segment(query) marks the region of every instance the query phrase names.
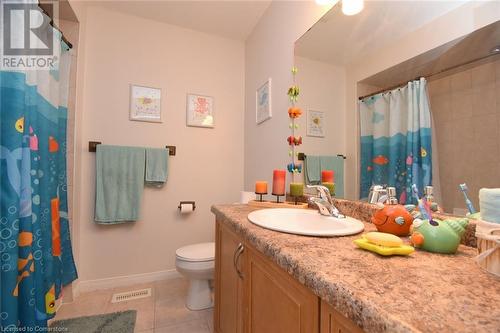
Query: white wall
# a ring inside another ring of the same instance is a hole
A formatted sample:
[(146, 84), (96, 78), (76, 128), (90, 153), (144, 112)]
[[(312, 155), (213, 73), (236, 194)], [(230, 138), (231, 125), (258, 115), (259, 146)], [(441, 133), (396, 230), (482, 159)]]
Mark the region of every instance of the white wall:
[[(295, 64), (298, 68), (298, 72), (296, 76), (296, 82), (300, 89), (299, 103), (304, 112), (298, 123), (300, 124), (299, 134), (303, 136), (303, 143), (298, 150), (313, 155), (335, 155), (344, 153), (345, 139), (345, 130), (344, 126), (345, 120), (345, 68), (301, 57), (295, 57)], [(325, 137), (310, 137), (306, 136), (307, 116), (307, 110), (322, 111), (325, 113)]]
[[(243, 181), (244, 43), (93, 7), (89, 7), (86, 13), (75, 8), (81, 24), (80, 48), (84, 48), (79, 54), (76, 128), (77, 156), (75, 182), (79, 193), (75, 197), (75, 219), (79, 226), (80, 253), (78, 267), (81, 281), (169, 270), (175, 267), (175, 250), (180, 246), (214, 239), (214, 219), (209, 207), (215, 203), (230, 203), (238, 200)], [(169, 179), (164, 189), (144, 189), (140, 222), (103, 226), (93, 223), (95, 167), (95, 153), (88, 153), (87, 142), (96, 140), (108, 144), (159, 147), (170, 145), (177, 145), (177, 155), (169, 159)], [(131, 83), (162, 88), (163, 124), (129, 121), (129, 87)], [(215, 97), (215, 129), (185, 127), (186, 96), (188, 92), (210, 95)], [(196, 200), (196, 212), (182, 217), (176, 208), (180, 200)]]
[[(294, 2), (278, 1), (272, 3), (246, 41), (245, 60), (245, 172), (244, 180), (245, 189), (250, 191), (254, 189), (255, 180), (265, 180), (272, 182), (272, 169), (285, 169), (289, 159), (286, 139), (290, 134), (288, 126), (289, 122), (287, 111), (289, 106), (286, 92), (292, 83), (291, 69), (294, 63), (294, 42), (311, 27), (330, 7), (326, 6), (319, 6), (313, 1), (300, 1)], [(269, 78), (272, 78), (272, 118), (259, 125), (255, 124), (255, 90)], [(305, 126), (300, 131), (305, 137)]]
[(419, 29), (405, 36), (401, 40), (374, 53), (365, 55), (362, 62), (350, 64), (347, 68), (346, 87), (346, 152), (348, 157), (346, 161), (346, 198), (355, 199), (359, 198), (359, 142), (357, 102), (357, 82), (386, 69), (418, 55), (462, 36), (500, 19), (500, 1), (472, 1), (438, 18)]

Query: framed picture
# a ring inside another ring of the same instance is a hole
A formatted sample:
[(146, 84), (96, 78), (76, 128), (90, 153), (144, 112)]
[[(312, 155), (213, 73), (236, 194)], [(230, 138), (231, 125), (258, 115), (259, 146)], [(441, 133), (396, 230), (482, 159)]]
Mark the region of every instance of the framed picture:
[(272, 117), (271, 102), (271, 77), (265, 83), (256, 90), (256, 123), (259, 124), (271, 118)]
[(192, 94), (187, 94), (187, 101), (186, 122), (187, 126), (202, 127), (214, 128), (214, 97)]
[(130, 96), (130, 120), (152, 122), (162, 122), (161, 117), (161, 89), (136, 85), (131, 85)]
[(325, 135), (324, 122), (324, 113), (325, 112), (319, 111), (308, 110), (307, 115), (307, 136), (318, 137), (324, 137)]

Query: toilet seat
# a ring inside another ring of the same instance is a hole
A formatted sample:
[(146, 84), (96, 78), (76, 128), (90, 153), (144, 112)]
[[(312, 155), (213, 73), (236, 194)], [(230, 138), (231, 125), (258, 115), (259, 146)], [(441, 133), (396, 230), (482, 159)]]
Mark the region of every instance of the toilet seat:
[(214, 261), (215, 255), (215, 242), (208, 242), (206, 243), (201, 243), (182, 247), (176, 250), (176, 257), (178, 260), (190, 262), (199, 262)]

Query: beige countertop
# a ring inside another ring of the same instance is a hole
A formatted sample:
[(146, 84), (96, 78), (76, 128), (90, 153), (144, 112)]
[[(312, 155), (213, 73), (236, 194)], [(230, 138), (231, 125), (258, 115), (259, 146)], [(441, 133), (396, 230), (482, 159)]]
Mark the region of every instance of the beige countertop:
[[(218, 221), (228, 225), (247, 241), (320, 297), (368, 332), (500, 332), (500, 279), (482, 270), (473, 260), (477, 253), (477, 249), (461, 245), (456, 255), (434, 254), (418, 250), (407, 257), (384, 257), (356, 248), (352, 241), (360, 236), (321, 238), (294, 235), (276, 232), (259, 227), (249, 222), (246, 216), (256, 208), (245, 205), (216, 205), (211, 208)], [(365, 222), (365, 231), (376, 231), (374, 225)]]

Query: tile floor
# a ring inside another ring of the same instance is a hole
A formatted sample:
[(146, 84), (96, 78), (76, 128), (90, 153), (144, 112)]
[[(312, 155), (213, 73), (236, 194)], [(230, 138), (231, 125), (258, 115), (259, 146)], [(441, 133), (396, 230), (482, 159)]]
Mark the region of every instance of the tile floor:
[[(184, 303), (188, 285), (186, 278), (178, 278), (150, 283), (93, 292), (80, 295), (73, 303), (63, 304), (57, 313), (56, 320), (121, 311), (130, 309), (137, 310), (135, 332), (146, 333), (208, 333), (213, 332), (213, 309), (197, 311), (191, 311), (186, 308)], [(116, 293), (152, 287), (152, 296), (150, 297), (117, 303), (111, 303), (112, 293)]]

